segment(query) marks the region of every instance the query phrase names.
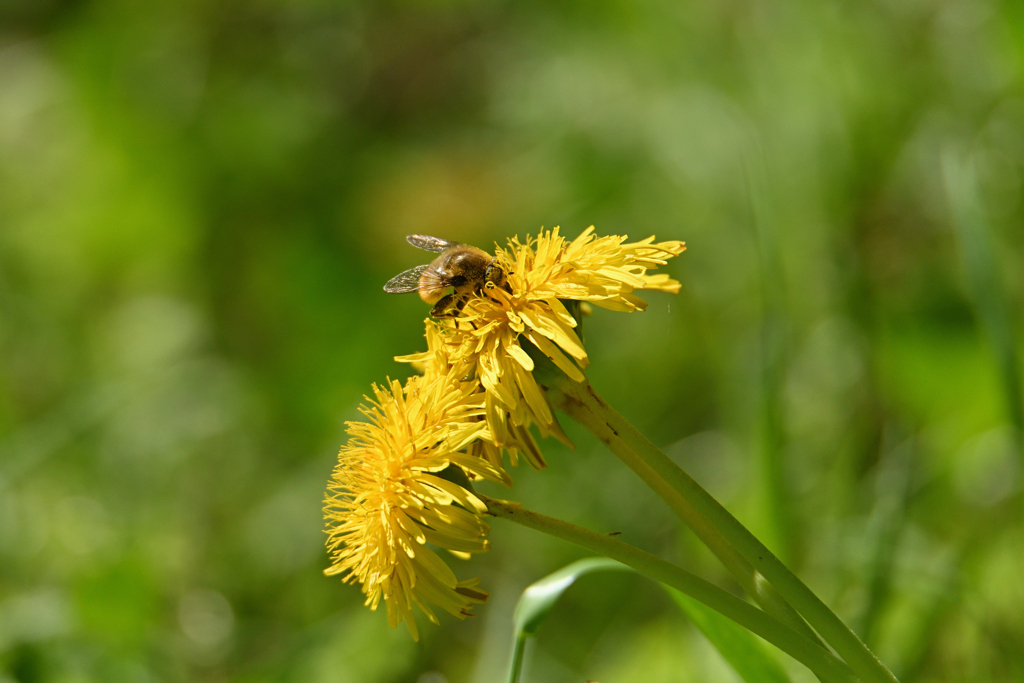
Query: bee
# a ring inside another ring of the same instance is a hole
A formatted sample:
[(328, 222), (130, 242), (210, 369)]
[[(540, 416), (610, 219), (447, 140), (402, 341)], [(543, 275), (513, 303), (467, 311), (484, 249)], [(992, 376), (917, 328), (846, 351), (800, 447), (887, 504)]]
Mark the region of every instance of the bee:
[(505, 286), (505, 273), (490, 255), (476, 247), (426, 235), (409, 235), (406, 240), (411, 244), (426, 251), (441, 254), (430, 263), (409, 269), (395, 276), (384, 285), (384, 291), (391, 293), (405, 293), (417, 291), (424, 302), (434, 305), (429, 314), (434, 318), (456, 317), (472, 295), (481, 291), (489, 284), (499, 287)]

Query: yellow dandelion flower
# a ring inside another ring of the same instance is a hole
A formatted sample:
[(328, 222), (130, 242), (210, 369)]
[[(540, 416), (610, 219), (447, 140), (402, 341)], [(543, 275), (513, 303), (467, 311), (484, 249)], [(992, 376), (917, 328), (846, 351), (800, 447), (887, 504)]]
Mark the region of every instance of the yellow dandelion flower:
[(465, 359), (455, 357), (453, 353), (456, 349), (449, 343), (437, 322), (429, 318), (425, 322), (425, 336), (427, 343), (427, 351), (394, 357), (395, 361), (409, 363), (427, 379), (449, 375), (461, 378), (471, 378), (473, 371), (472, 365)]
[[(450, 343), (444, 331), (436, 321), (427, 318), (425, 322), (426, 331), (427, 351), (395, 357), (397, 362), (408, 362), (427, 379), (448, 375), (471, 380), (474, 373), (472, 362), (452, 356), (459, 348)], [(502, 483), (511, 487), (512, 481), (504, 470), (503, 452), (508, 452), (512, 466), (518, 465), (518, 458), (521, 454), (533, 468), (538, 469), (546, 468), (546, 462), (527, 424), (513, 424), (505, 430), (507, 434), (500, 445), (489, 439), (478, 439), (469, 446), (468, 453), (485, 459), (508, 477)], [(509, 424), (507, 416), (503, 423)], [(556, 431), (561, 436), (561, 429)], [(485, 402), (487, 397), (481, 397)]]
[(680, 283), (663, 274), (647, 274), (686, 249), (683, 241), (654, 242), (654, 237), (628, 244), (623, 236), (595, 237), (592, 226), (570, 243), (555, 228), (523, 243), (510, 239), (508, 249), (496, 249), (495, 260), (507, 276), (503, 287), (490, 286), (468, 301), (458, 317), (439, 321), (435, 334), (428, 331), (428, 345), (436, 333), (435, 348), (420, 358), (424, 360), (430, 355), (448, 367), (468, 368), (486, 389), (485, 412), (495, 443), (504, 445), (532, 423), (536, 423), (544, 436), (549, 431), (560, 432), (543, 392), (533, 376), (534, 361), (521, 342), (525, 339), (571, 379), (581, 381), (589, 359), (576, 329), (577, 322), (560, 300), (577, 300), (618, 311), (644, 310), (647, 304), (633, 293), (642, 289), (678, 292)]
[(636, 290), (658, 290), (678, 294), (680, 283), (664, 274), (650, 275), (646, 273), (685, 251), (685, 243), (680, 241), (654, 242), (653, 236), (639, 242), (625, 243), (626, 236), (611, 235), (602, 237), (594, 236), (594, 227), (590, 226), (568, 245), (557, 227), (524, 244), (512, 238), (508, 250), (499, 249), (496, 256), (511, 281), (513, 294), (529, 300), (567, 299), (586, 301), (611, 310), (626, 311), (645, 310), (646, 302), (632, 294)]
[(383, 596), (392, 628), (404, 620), (415, 640), (419, 636), (412, 610), (414, 603), (434, 623), (438, 621), (428, 603), (461, 618), (470, 615), (471, 606), (485, 602), (488, 594), (476, 588), (476, 580), (458, 581), (451, 569), (427, 544), (447, 550), (460, 558), (488, 550), (488, 525), (480, 518), (486, 507), (471, 491), (439, 474), (451, 465), (476, 478), (504, 481), (508, 476), (483, 458), (461, 452), (477, 440), (491, 438), (486, 423), (480, 419), (483, 409), (478, 384), (438, 377), (410, 377), (405, 386), (390, 380), (387, 387), (374, 386), (375, 401), (361, 409), (369, 422), (348, 422), (349, 442), (342, 449), (329, 486), (324, 508), (332, 566), (324, 574), (342, 576), (345, 582), (361, 584), (368, 606), (375, 610)]

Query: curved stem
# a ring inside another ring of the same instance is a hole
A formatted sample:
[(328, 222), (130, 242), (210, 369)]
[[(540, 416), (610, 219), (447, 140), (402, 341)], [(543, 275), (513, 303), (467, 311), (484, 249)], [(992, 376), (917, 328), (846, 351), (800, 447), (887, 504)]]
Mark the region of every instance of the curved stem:
[(570, 542), (625, 564), (645, 575), (680, 591), (731, 619), (802, 663), (823, 681), (831, 683), (852, 683), (858, 680), (851, 668), (813, 641), (800, 634), (750, 604), (695, 575), (664, 560), (616, 539), (565, 522), (523, 509), (519, 504), (493, 499), (477, 494), (486, 505), (490, 514)]
[[(763, 600), (769, 594), (757, 587), (758, 579), (768, 582), (798, 612), (865, 682), (898, 683), (896, 678), (841, 620), (769, 550), (692, 478), (598, 396), (587, 381), (577, 383), (566, 378), (552, 387), (563, 396), (552, 396), (556, 405), (591, 431), (618, 457), (647, 483), (719, 555), (730, 569), (743, 569), (730, 554), (735, 552), (756, 571), (744, 584), (754, 583), (753, 598)], [(732, 551), (719, 547), (723, 541)], [(713, 545), (704, 538), (712, 538)]]
[[(827, 648), (814, 630), (810, 628), (801, 616), (755, 568), (731, 545), (717, 528), (704, 516), (698, 513), (688, 500), (647, 464), (630, 452), (626, 456), (615, 453), (659, 495), (694, 532), (703, 543), (715, 554), (744, 590), (763, 609), (777, 619), (823, 647)], [(548, 395), (556, 407), (565, 412), (592, 431), (604, 442), (610, 445), (610, 440), (620, 437), (620, 433), (608, 425), (593, 411), (588, 409), (579, 401), (560, 391), (555, 391)]]

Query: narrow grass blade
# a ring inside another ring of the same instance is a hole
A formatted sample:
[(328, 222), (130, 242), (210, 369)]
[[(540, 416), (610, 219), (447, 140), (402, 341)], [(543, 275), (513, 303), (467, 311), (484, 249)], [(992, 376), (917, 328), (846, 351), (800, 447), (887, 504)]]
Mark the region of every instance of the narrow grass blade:
[(977, 195), (977, 182), (973, 167), (953, 150), (947, 150), (942, 159), (943, 176), (953, 221), (959, 240), (963, 260), (977, 316), (991, 343), (996, 357), (1006, 398), (1007, 410), (1015, 429), (1018, 449), (1024, 457), (1024, 391), (1021, 380), (1021, 366), (1006, 295), (999, 275), (1000, 271), (991, 232)]
[(868, 527), (868, 562), (866, 567), (864, 584), (867, 588), (867, 596), (858, 631), (868, 647), (877, 645), (877, 629), (882, 614), (889, 602), (893, 586), (893, 575), (899, 539), (905, 528), (907, 508), (910, 502), (912, 477), (915, 454), (915, 447), (912, 439), (898, 445), (893, 444), (896, 426), (889, 426), (883, 438), (883, 454), (876, 470), (873, 496), (877, 502)]
[(790, 503), (791, 497), (785, 476), (781, 389), (790, 352), (791, 336), (780, 244), (769, 186), (769, 176), (763, 147), (754, 143), (744, 159), (753, 223), (756, 233), (759, 262), (761, 304), (760, 344), (761, 348), (760, 387), (759, 462), (763, 475), (763, 513), (766, 520), (766, 544), (774, 549), (783, 562), (791, 563), (799, 553), (796, 542), (798, 535)]
[(711, 643), (745, 683), (790, 683), (791, 680), (777, 660), (763, 647), (759, 639), (750, 632), (724, 616), (679, 591), (666, 587), (668, 592), (683, 612)]

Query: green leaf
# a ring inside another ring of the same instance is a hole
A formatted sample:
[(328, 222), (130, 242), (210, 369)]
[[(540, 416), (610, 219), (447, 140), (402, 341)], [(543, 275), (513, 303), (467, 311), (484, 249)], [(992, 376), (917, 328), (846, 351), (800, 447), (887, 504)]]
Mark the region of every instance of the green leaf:
[[(754, 635), (728, 618), (677, 590), (663, 586), (687, 616), (746, 683), (790, 683), (790, 679), (781, 666)], [(514, 616), (514, 646), (509, 672), (509, 683), (517, 683), (521, 672), (526, 639), (535, 636), (564, 592), (580, 577), (590, 572), (604, 570), (635, 571), (614, 560), (597, 557), (577, 561), (532, 584), (524, 591), (517, 604)]]
[(766, 649), (756, 636), (726, 617), (688, 596), (674, 589), (665, 586), (666, 591), (671, 595), (681, 609), (691, 621), (705, 636), (746, 683), (790, 683), (790, 679), (779, 663)]
[(526, 638), (535, 635), (563, 593), (581, 576), (590, 572), (603, 570), (632, 571), (632, 569), (614, 560), (597, 557), (577, 561), (545, 577), (526, 588), (518, 601), (514, 615), (514, 646), (509, 672), (509, 683), (517, 683), (521, 670)]

